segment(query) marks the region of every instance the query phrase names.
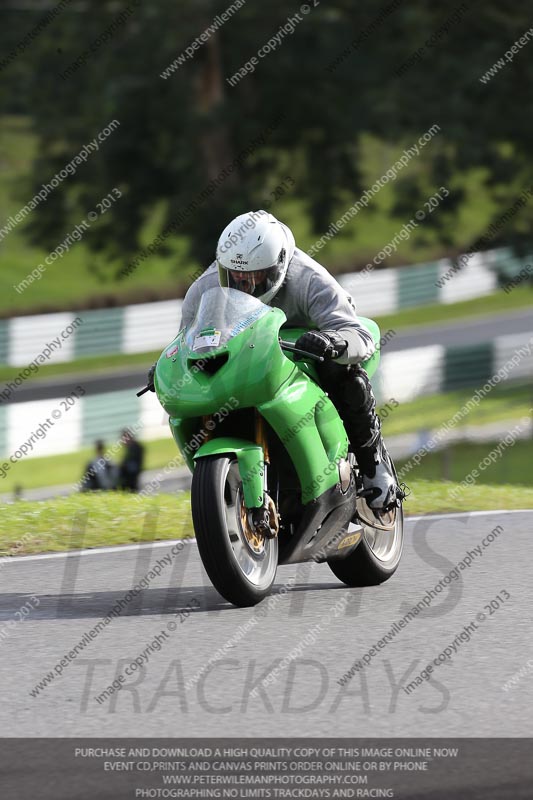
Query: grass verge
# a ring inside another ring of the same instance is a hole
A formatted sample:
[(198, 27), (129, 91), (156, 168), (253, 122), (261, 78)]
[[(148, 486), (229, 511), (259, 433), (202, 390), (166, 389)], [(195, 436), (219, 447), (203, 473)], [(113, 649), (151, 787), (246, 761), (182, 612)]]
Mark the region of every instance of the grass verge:
[[(486, 296), (466, 301), (449, 304), (435, 304), (411, 308), (388, 315), (379, 316), (375, 318), (383, 333), (391, 328), (396, 331), (412, 327), (426, 325), (434, 326), (439, 323), (444, 323), (458, 319), (510, 313), (531, 306), (533, 302), (533, 292), (530, 286), (521, 286), (506, 294), (503, 289)], [(364, 309), (359, 309), (360, 313), (364, 315)]]
[[(414, 401), (401, 404), (395, 408), (389, 403), (390, 408), (386, 410), (386, 398), (380, 405), (383, 421), (383, 429), (386, 436), (392, 436), (416, 431), (437, 429), (452, 418), (472, 397), (475, 387), (447, 393), (421, 397)], [(483, 425), (496, 422), (517, 420), (530, 415), (533, 404), (533, 388), (529, 385), (505, 385), (496, 385), (481, 401), (479, 405), (459, 420), (454, 427), (458, 429), (473, 425)]]
[[(163, 494), (150, 498), (137, 498), (127, 494), (115, 493), (94, 493), (89, 495), (79, 495), (37, 503), (21, 503), (0, 507), (3, 523), (0, 533), (0, 555), (8, 556), (125, 544), (136, 542), (185, 538), (193, 536), (189, 492), (175, 496)], [(457, 485), (440, 481), (415, 480), (411, 482), (411, 494), (405, 504), (406, 515), (412, 515), (462, 511), (533, 508), (533, 489), (513, 486), (468, 486), (453, 503), (449, 498), (449, 492)]]
[[(502, 456), (488, 465), (482, 463), (498, 445), (494, 443), (460, 442), (440, 451), (427, 453), (419, 465), (410, 470), (403, 478), (408, 485), (419, 480), (439, 481), (440, 480), (460, 483), (477, 469), (476, 486), (480, 491), (486, 488), (508, 486), (533, 488), (533, 475), (531, 469), (533, 446), (530, 440), (518, 440), (512, 446), (504, 447), (500, 452)], [(404, 462), (398, 460), (397, 468), (400, 473)]]
[(2, 527), (0, 534), (0, 556), (49, 552), (60, 552), (68, 550), (182, 538), (192, 536), (189, 493), (175, 495), (163, 494), (152, 497), (137, 497), (127, 493), (84, 493), (42, 502), (22, 502), (10, 505), (1, 505)]
[(412, 515), (440, 513), (450, 513), (464, 511), (478, 511), (528, 509), (533, 509), (533, 487), (527, 487), (507, 485), (477, 485), (467, 487), (461, 491), (457, 499), (451, 500), (450, 493), (458, 484), (450, 481), (415, 479), (409, 482), (411, 493), (407, 499), (404, 508), (407, 516)]

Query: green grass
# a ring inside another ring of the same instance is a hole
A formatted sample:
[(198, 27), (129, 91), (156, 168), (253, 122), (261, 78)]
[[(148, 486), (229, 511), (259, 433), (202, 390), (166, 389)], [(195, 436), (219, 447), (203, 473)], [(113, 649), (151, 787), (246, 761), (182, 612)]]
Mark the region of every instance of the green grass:
[[(436, 429), (452, 418), (472, 397), (473, 389), (465, 389), (448, 393), (422, 397), (412, 402), (400, 404), (397, 408), (391, 408), (383, 422), (383, 431), (386, 436), (390, 436), (417, 431), (421, 429), (428, 430)], [(533, 404), (533, 387), (529, 385), (498, 385), (482, 399), (480, 403), (461, 419), (455, 427), (459, 429), (472, 425), (482, 425), (499, 421), (512, 421), (530, 415)], [(387, 407), (385, 399), (380, 405), (382, 409)]]
[(457, 487), (456, 483), (437, 480), (424, 480), (416, 479), (409, 483), (411, 493), (405, 502), (404, 507), (407, 516), (411, 515), (441, 513), (450, 513), (464, 511), (477, 511), (527, 509), (533, 509), (533, 488), (516, 486), (501, 485), (487, 486), (479, 485), (469, 486), (460, 492), (456, 499), (451, 498), (451, 492)]
[[(93, 457), (94, 451), (90, 448), (86, 448), (80, 451), (61, 455), (22, 459), (12, 466), (6, 477), (0, 480), (0, 494), (12, 492), (16, 485), (26, 490), (48, 486), (75, 484), (79, 481), (87, 464)], [(180, 455), (178, 449), (169, 432), (169, 438), (145, 442), (145, 469), (149, 470), (161, 468)], [(116, 463), (120, 462), (121, 456), (120, 451), (111, 458)], [(107, 443), (110, 448), (112, 443)]]
[[(119, 280), (112, 277), (130, 262), (128, 258), (117, 260), (109, 265), (101, 262), (101, 256), (90, 252), (83, 240), (75, 243), (69, 252), (49, 266), (39, 279), (20, 294), (13, 289), (35, 269), (65, 236), (94, 209), (101, 197), (95, 197), (94, 202), (86, 208), (79, 206), (75, 191), (70, 191), (68, 201), (73, 210), (71, 218), (51, 249), (32, 245), (26, 234), (31, 213), (4, 237), (1, 243), (2, 253), (2, 269), (0, 273), (0, 316), (60, 309), (84, 308), (93, 303), (122, 304), (175, 296), (177, 283), (187, 285), (199, 266), (187, 255), (188, 243), (184, 236), (170, 237), (166, 243), (167, 252), (164, 256), (156, 254), (148, 259), (126, 278)], [(32, 161), (37, 155), (37, 140), (30, 128), (30, 121), (22, 117), (2, 116), (0, 120), (0, 151), (2, 155), (2, 169), (0, 173), (0, 228), (32, 198), (34, 193), (29, 179)], [(157, 208), (141, 233), (141, 246), (150, 243), (159, 231), (158, 224), (164, 209)], [(75, 186), (68, 177), (63, 184), (69, 191)], [(92, 164), (97, 163), (98, 154), (94, 154)], [(105, 274), (104, 280), (98, 276), (98, 270)], [(96, 228), (98, 220), (90, 226)]]
[[(500, 458), (488, 466), (480, 466), (489, 453), (497, 447), (498, 443), (458, 443), (441, 451), (429, 453), (423, 457), (421, 462), (404, 475), (402, 479), (410, 486), (412, 481), (426, 479), (432, 481), (447, 480), (460, 483), (476, 469), (479, 473), (476, 482), (476, 488), (480, 490), (486, 487), (521, 486), (533, 488), (533, 472), (531, 468), (533, 457), (533, 442), (524, 440), (507, 447), (503, 445)], [(395, 465), (400, 473), (403, 466), (408, 460), (399, 462)]]
[(144, 541), (165, 540), (192, 536), (188, 494), (171, 495), (163, 494), (156, 497), (143, 497), (138, 499), (130, 494), (112, 492), (83, 494), (41, 502), (23, 502), (0, 506), (2, 517), (2, 527), (0, 533), (0, 555), (11, 555), (47, 552), (59, 552), (72, 549), (91, 548)]
[(433, 325), (463, 318), (467, 319), (516, 311), (533, 306), (533, 289), (528, 286), (520, 286), (506, 294), (503, 289), (486, 296), (462, 302), (450, 304), (436, 304), (417, 307), (400, 311), (393, 314), (385, 315), (376, 318), (382, 332), (392, 329), (396, 331), (414, 326)]
[[(193, 535), (189, 492), (177, 496), (164, 494), (149, 498), (138, 498), (120, 493), (91, 493), (91, 495), (79, 495), (42, 502), (23, 502), (0, 506), (3, 524), (0, 533), (0, 555), (19, 555), (46, 552), (60, 552), (72, 549), (90, 548), (146, 541), (185, 538)], [(443, 512), (527, 508), (533, 508), (533, 488), (501, 486), (489, 487), (467, 487), (455, 502), (450, 499), (449, 494), (456, 484), (439, 481), (416, 480), (411, 482), (411, 494), (404, 505), (407, 516)]]

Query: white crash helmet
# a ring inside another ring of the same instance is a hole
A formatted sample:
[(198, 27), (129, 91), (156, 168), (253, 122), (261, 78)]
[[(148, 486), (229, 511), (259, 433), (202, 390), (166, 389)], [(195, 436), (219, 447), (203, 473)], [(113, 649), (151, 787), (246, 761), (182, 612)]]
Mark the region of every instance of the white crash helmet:
[(245, 213), (235, 218), (223, 231), (217, 245), (216, 258), (221, 286), (241, 290), (268, 304), (278, 291), (283, 283), (295, 248), (294, 236), (288, 227), (279, 221), (271, 213), (261, 210)]

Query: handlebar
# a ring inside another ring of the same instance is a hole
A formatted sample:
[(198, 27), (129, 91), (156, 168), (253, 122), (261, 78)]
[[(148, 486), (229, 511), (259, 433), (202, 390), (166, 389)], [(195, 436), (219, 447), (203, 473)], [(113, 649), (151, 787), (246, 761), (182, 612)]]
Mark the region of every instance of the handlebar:
[(324, 362), (324, 357), (305, 351), (295, 347), (293, 343), (280, 339), (279, 340), (280, 346), (284, 349), (314, 360), (321, 362)]

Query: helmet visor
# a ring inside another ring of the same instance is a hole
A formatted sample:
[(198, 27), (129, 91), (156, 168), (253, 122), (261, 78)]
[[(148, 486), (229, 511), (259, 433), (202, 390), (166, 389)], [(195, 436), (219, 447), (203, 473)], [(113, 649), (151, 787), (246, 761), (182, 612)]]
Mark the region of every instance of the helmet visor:
[(219, 263), (219, 273), (220, 283), (221, 287), (236, 289), (259, 299), (266, 294), (279, 283), (283, 275), (283, 265), (275, 265), (267, 269), (251, 271), (233, 270), (228, 269)]

